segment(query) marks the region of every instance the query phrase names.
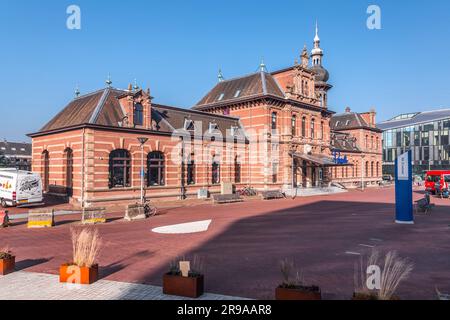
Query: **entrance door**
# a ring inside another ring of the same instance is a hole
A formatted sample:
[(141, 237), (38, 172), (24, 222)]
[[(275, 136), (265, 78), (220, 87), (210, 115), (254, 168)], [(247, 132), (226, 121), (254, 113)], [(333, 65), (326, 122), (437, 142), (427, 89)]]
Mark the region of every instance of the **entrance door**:
[(65, 152), (66, 158), (66, 192), (68, 197), (72, 197), (73, 193), (73, 152), (72, 150), (68, 148)]
[(298, 179), (297, 175), (298, 173), (298, 162), (295, 158), (293, 162), (293, 168), (292, 172), (293, 176), (293, 187), (296, 188), (298, 187)]
[(311, 169), (311, 175), (312, 187), (316, 187), (317, 185), (316, 169), (317, 168), (313, 167)]

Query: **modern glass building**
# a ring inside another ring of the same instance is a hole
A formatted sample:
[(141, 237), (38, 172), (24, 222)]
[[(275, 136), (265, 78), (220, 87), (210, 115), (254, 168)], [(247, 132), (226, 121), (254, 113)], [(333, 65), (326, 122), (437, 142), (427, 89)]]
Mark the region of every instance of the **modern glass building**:
[(383, 130), (383, 174), (387, 174), (394, 175), (394, 169), (395, 159), (400, 155), (409, 150), (412, 150), (413, 160), (413, 168), (414, 174), (423, 176), (426, 170), (450, 170), (450, 143), (449, 139), (450, 123), (450, 109), (423, 112), (400, 115), (390, 120), (378, 124), (377, 127)]

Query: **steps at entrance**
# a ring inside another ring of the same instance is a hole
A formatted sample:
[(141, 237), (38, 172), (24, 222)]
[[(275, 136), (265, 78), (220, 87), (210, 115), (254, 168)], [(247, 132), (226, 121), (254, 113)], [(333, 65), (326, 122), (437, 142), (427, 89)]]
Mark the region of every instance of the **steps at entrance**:
[(314, 188), (299, 188), (292, 190), (293, 189), (288, 189), (284, 190), (286, 196), (291, 196), (295, 195), (298, 197), (307, 197), (325, 195), (344, 193), (349, 192), (345, 189), (343, 189), (338, 187), (330, 186), (332, 187)]

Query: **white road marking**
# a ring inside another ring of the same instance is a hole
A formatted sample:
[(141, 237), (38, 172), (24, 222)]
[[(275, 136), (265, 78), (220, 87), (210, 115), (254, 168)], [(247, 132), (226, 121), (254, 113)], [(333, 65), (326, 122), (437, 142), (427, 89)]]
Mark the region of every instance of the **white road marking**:
[(211, 224), (212, 220), (203, 220), (205, 221), (200, 221), (180, 224), (174, 225), (165, 226), (157, 228), (152, 229), (152, 232), (163, 234), (186, 234), (204, 232), (208, 230), (210, 224)]
[(375, 248), (375, 246), (373, 245), (359, 244), (359, 246), (361, 246), (371, 248)]
[(348, 251), (344, 253), (347, 253), (345, 254), (352, 255), (361, 255), (361, 253)]
[(369, 240), (372, 241), (381, 242), (384, 240), (375, 238), (370, 238)]

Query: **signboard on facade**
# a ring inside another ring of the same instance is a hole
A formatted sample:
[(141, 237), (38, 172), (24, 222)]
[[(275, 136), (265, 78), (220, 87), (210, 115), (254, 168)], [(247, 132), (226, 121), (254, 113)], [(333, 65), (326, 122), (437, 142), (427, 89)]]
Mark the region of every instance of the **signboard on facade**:
[(209, 195), (208, 190), (209, 189), (203, 188), (202, 188), (198, 190), (198, 199), (207, 199)]

